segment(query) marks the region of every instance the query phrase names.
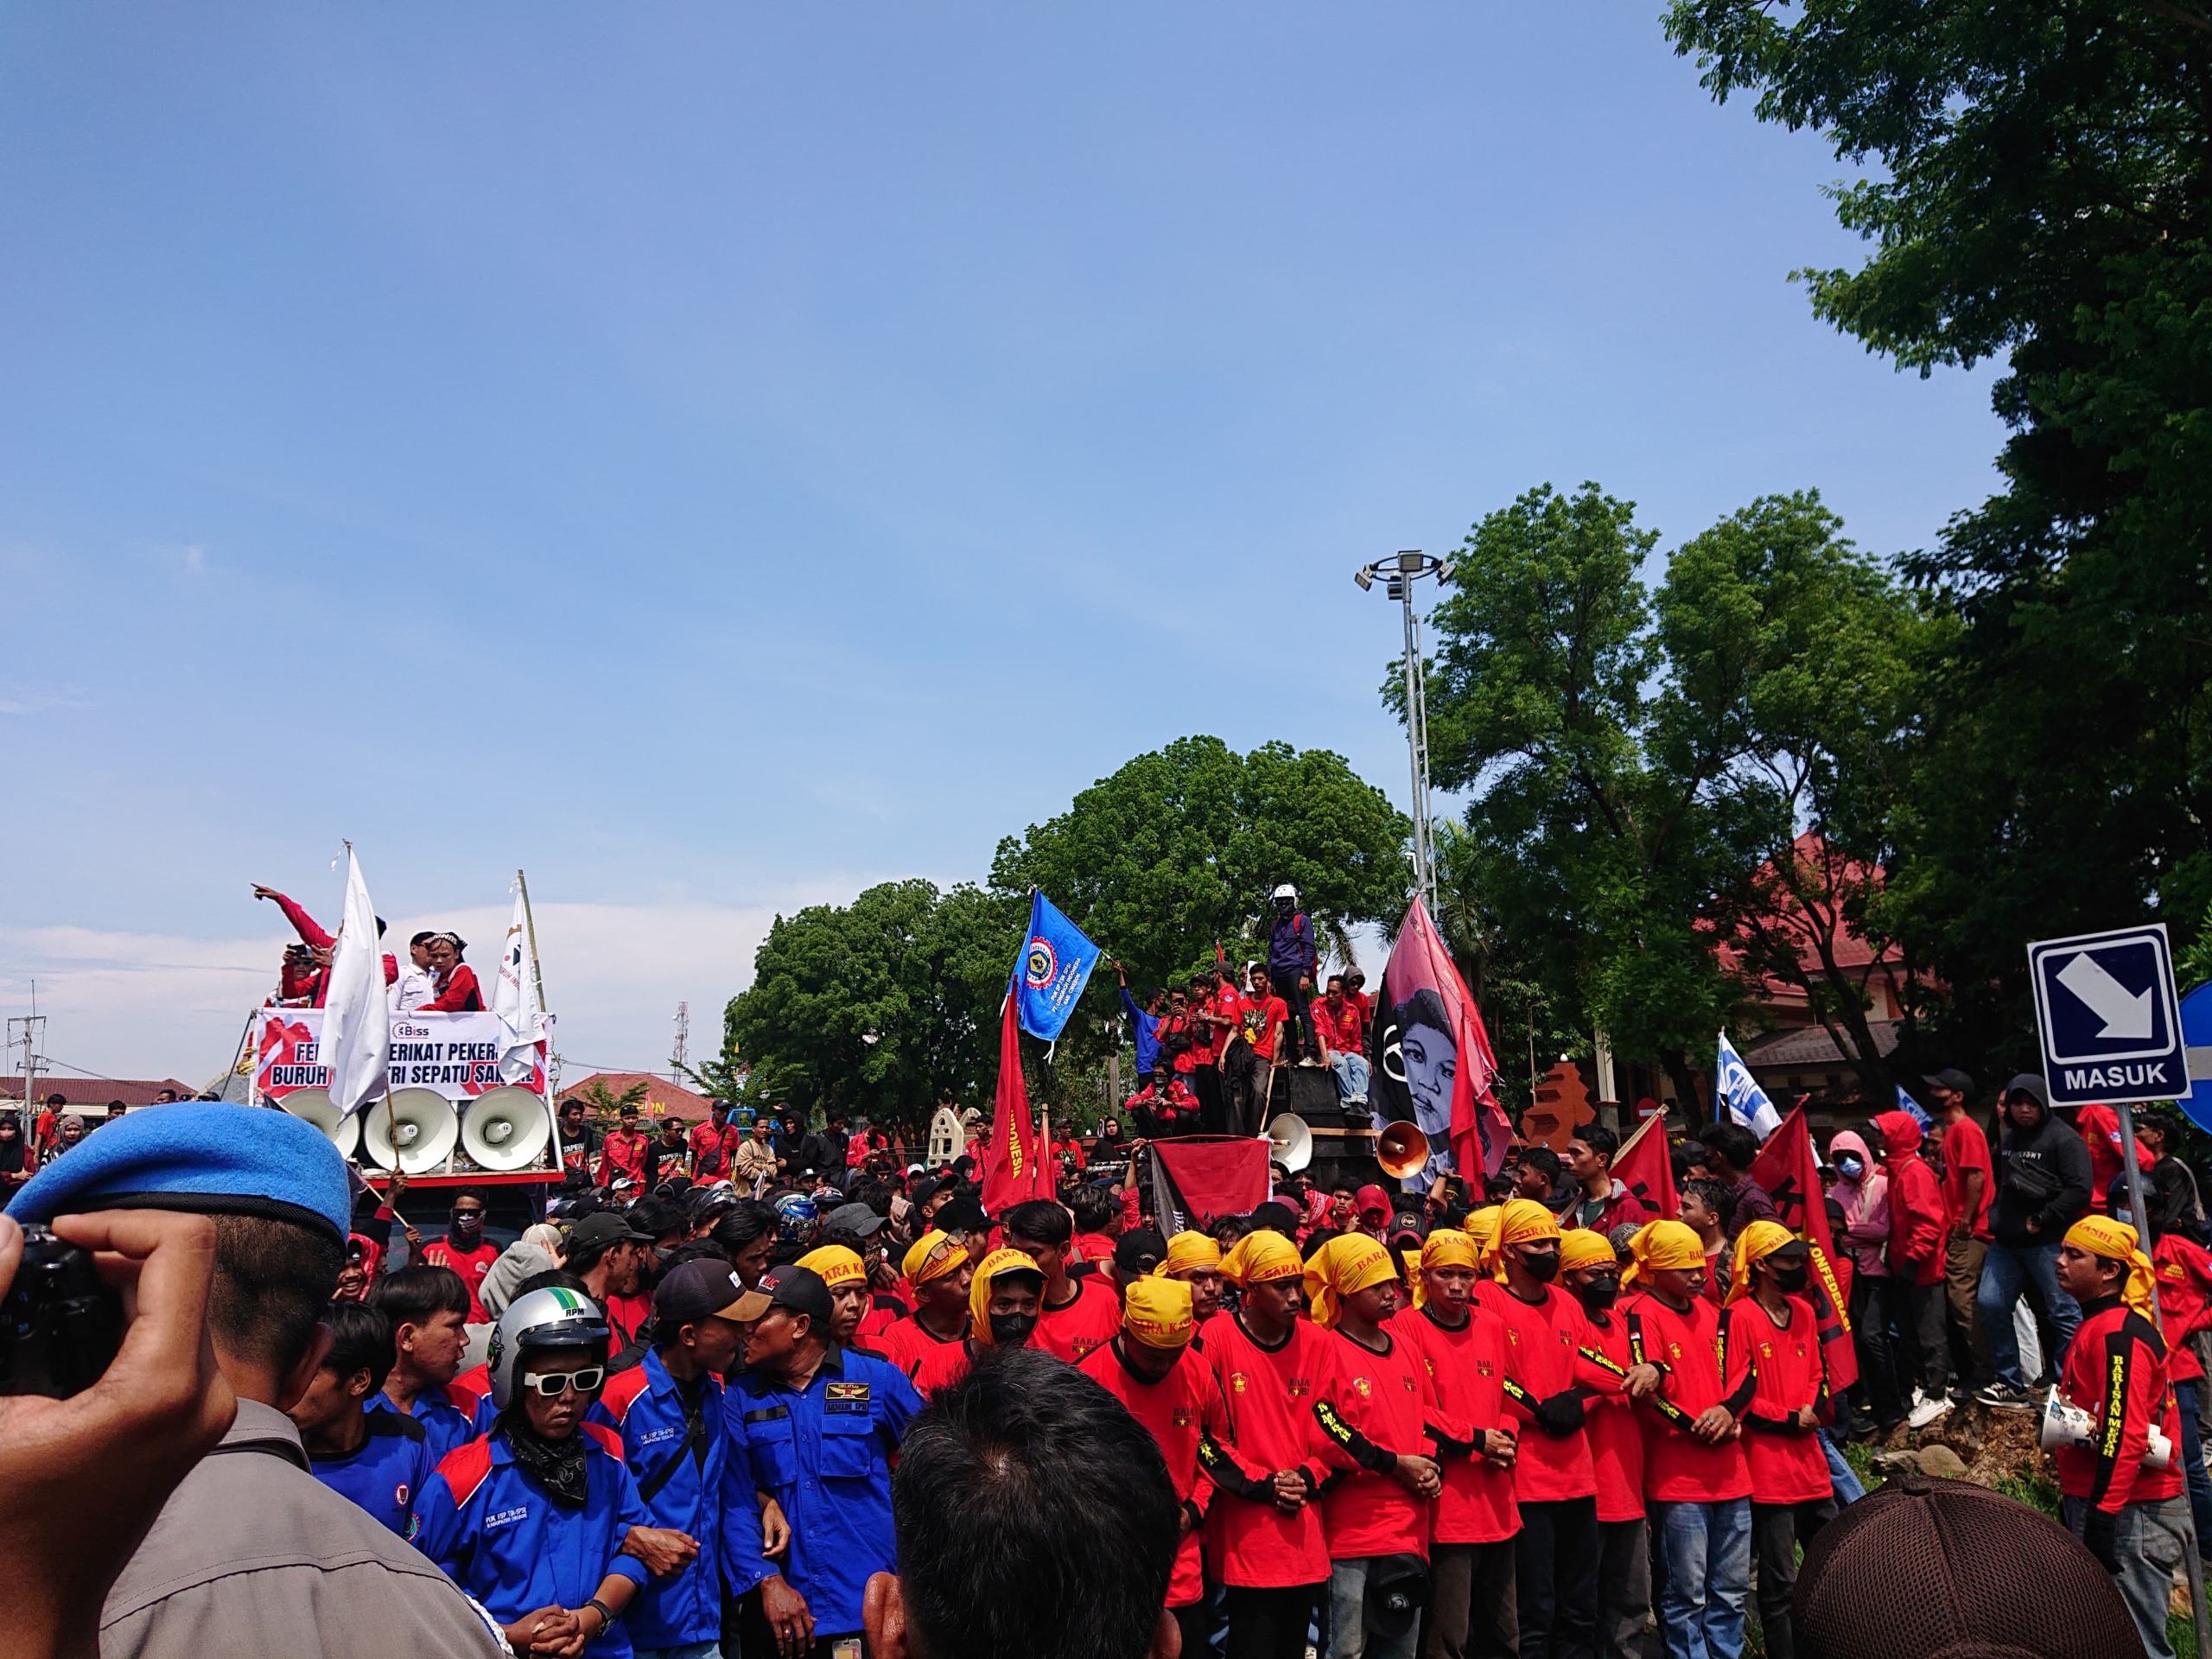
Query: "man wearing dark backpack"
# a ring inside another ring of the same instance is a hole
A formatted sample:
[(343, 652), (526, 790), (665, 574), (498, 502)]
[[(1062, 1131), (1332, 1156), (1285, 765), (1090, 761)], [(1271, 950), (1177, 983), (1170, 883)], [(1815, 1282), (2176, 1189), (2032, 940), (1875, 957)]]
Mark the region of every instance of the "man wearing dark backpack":
[(1985, 1262), (1976, 1303), (1996, 1379), (1975, 1395), (1979, 1402), (2004, 1409), (2029, 1410), (2039, 1403), (2030, 1391), (2034, 1381), (2022, 1376), (2013, 1313), (2027, 1281), (2033, 1278), (2044, 1312), (2057, 1332), (2056, 1351), (2044, 1356), (2045, 1368), (2056, 1370), (2081, 1319), (2079, 1306), (2059, 1287), (2056, 1262), (2066, 1230), (2088, 1212), (2091, 1198), (2088, 1150), (2078, 1134), (2051, 1116), (2042, 1077), (2021, 1073), (2007, 1084), (2004, 1096), (2005, 1128), (1998, 1162), (1996, 1198), (1991, 1216), (1993, 1240)]
[(1274, 889), (1266, 967), (1275, 994), (1283, 999), (1288, 1013), (1289, 1052), (1281, 1058), (1287, 1063), (1318, 1065), (1324, 1063), (1309, 1010), (1309, 996), (1318, 969), (1318, 951), (1312, 920), (1299, 908), (1296, 887), (1286, 882)]

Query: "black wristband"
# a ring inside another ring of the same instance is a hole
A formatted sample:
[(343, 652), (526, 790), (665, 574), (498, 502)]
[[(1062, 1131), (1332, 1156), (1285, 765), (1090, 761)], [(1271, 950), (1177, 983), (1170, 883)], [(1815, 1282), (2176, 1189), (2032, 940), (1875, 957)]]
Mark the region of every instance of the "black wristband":
[(595, 1596), (586, 1600), (584, 1606), (595, 1610), (601, 1614), (602, 1620), (601, 1634), (613, 1624), (614, 1616), (613, 1611)]

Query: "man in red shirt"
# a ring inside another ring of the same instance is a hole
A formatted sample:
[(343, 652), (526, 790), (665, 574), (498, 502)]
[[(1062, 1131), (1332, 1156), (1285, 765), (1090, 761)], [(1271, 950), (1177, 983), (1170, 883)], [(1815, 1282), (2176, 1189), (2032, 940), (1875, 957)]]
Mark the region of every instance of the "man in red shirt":
[(2212, 1325), (2212, 1253), (2174, 1228), (2190, 1222), (2185, 1211), (2177, 1216), (2167, 1196), (2146, 1189), (2145, 1200), (2153, 1244), (2151, 1255), (2156, 1272), (2160, 1331), (2168, 1354), (2168, 1379), (2174, 1389), (2182, 1431), (2180, 1454), (2192, 1516), (2199, 1540), (2212, 1540), (2212, 1471), (2206, 1470), (2198, 1416), (2205, 1373), (2192, 1338)]
[(693, 1179), (702, 1184), (729, 1179), (736, 1147), (743, 1138), (743, 1132), (728, 1122), (728, 1103), (718, 1099), (710, 1101), (709, 1119), (694, 1127), (688, 1138)]
[[(2112, 1105), (2092, 1103), (2082, 1106), (2075, 1115), (2075, 1128), (2089, 1153), (2091, 1205), (2094, 1211), (2101, 1213), (2107, 1210), (2112, 1181), (2124, 1171), (2118, 1116)], [(2146, 1173), (2155, 1162), (2149, 1150), (2139, 1141), (2137, 1149), (2139, 1166)]]
[[(454, 933), (439, 933), (430, 941), (428, 949), (435, 977), (435, 996), (420, 1007), (416, 1012), (478, 1012), (485, 1007), (474, 969), (462, 960), (466, 943)], [(396, 966), (391, 971), (395, 978)]]
[(1365, 1104), (1370, 1078), (1365, 1055), (1365, 1020), (1359, 1005), (1346, 996), (1343, 976), (1332, 975), (1326, 981), (1326, 994), (1311, 1009), (1318, 1037), (1336, 1074), (1339, 1098), (1347, 1103)]
[(1790, 1607), (1798, 1553), (1836, 1513), (1832, 1478), (1819, 1437), (1821, 1421), (1833, 1415), (1824, 1359), (1811, 1304), (1803, 1294), (1809, 1274), (1809, 1248), (1777, 1223), (1754, 1222), (1738, 1237), (1726, 1340), (1741, 1351), (1755, 1377), (1753, 1397), (1742, 1418), (1744, 1449), (1750, 1473), (1753, 1552), (1758, 1571), (1758, 1605), (1768, 1652), (1786, 1659), (1795, 1652)]
[(649, 1138), (640, 1128), (639, 1109), (634, 1101), (622, 1104), (619, 1110), (619, 1128), (607, 1132), (602, 1141), (596, 1181), (600, 1186), (612, 1188), (617, 1181), (626, 1179), (641, 1187), (645, 1182)]
[(423, 1247), (419, 1260), (429, 1265), (446, 1267), (458, 1274), (467, 1287), (469, 1301), (468, 1322), (489, 1322), (479, 1294), (486, 1274), (502, 1252), (483, 1236), (485, 1203), (480, 1192), (465, 1188), (455, 1197), (449, 1212), (448, 1235)]
[(1333, 1338), (1303, 1317), (1303, 1264), (1295, 1246), (1276, 1232), (1262, 1230), (1240, 1240), (1223, 1262), (1223, 1271), (1242, 1291), (1240, 1307), (1210, 1331), (1204, 1357), (1218, 1381), (1228, 1419), (1228, 1445), (1202, 1441), (1200, 1459), (1224, 1496), (1209, 1511), (1205, 1554), (1224, 1583), (1230, 1650), (1243, 1659), (1304, 1659), (1308, 1624), (1330, 1578), (1329, 1550), (1315, 1497), (1326, 1478), (1346, 1461), (1322, 1429), (1316, 1410), (1333, 1369)]
[(874, 1338), (877, 1351), (913, 1381), (929, 1356), (938, 1349), (959, 1347), (969, 1334), (969, 1299), (975, 1271), (967, 1246), (938, 1230), (930, 1230), (908, 1249), (902, 1264), (903, 1275), (911, 1290), (913, 1312), (910, 1318), (897, 1320)]
[(1432, 1432), (1441, 1451), (1441, 1488), (1432, 1517), (1431, 1592), (1423, 1643), (1424, 1659), (1513, 1659), (1519, 1650), (1515, 1600), (1516, 1535), (1521, 1527), (1512, 1476), (1519, 1434), (1507, 1411), (1508, 1359), (1505, 1328), (1494, 1314), (1473, 1302), (1478, 1266), (1475, 1240), (1458, 1230), (1436, 1229), (1422, 1242), (1412, 1306), (1392, 1318), (1389, 1331), (1421, 1355), (1449, 1433), (1465, 1437), (1454, 1445)]
[(1754, 1382), (1742, 1342), (1722, 1343), (1721, 1310), (1705, 1296), (1706, 1248), (1697, 1233), (1678, 1223), (1657, 1219), (1635, 1234), (1623, 1286), (1636, 1292), (1620, 1309), (1634, 1359), (1661, 1367), (1656, 1383), (1646, 1376), (1628, 1382), (1644, 1433), (1645, 1499), (1662, 1541), (1657, 1601), (1668, 1651), (1676, 1656), (1702, 1651), (1713, 1659), (1741, 1659), (1751, 1565), (1750, 1473), (1741, 1445), (1740, 1417), (1753, 1399)]
[(1502, 1275), (1478, 1285), (1475, 1295), (1507, 1328), (1509, 1376), (1529, 1398), (1525, 1414), (1534, 1427), (1522, 1436), (1514, 1478), (1522, 1526), (1516, 1549), (1516, 1595), (1522, 1651), (1530, 1654), (1586, 1654), (1593, 1651), (1598, 1611), (1597, 1477), (1586, 1426), (1591, 1402), (1620, 1392), (1622, 1378), (1592, 1352), (1597, 1342), (1579, 1300), (1555, 1284), (1560, 1270), (1560, 1229), (1544, 1204), (1518, 1198), (1502, 1206), (1493, 1256)]
[(1904, 1357), (1916, 1385), (1906, 1415), (1909, 1427), (1923, 1429), (1952, 1408), (1946, 1301), (1942, 1291), (1946, 1270), (1947, 1212), (1941, 1185), (1918, 1153), (1924, 1132), (1910, 1116), (1900, 1110), (1878, 1115), (1872, 1125), (1884, 1139), (1883, 1158), (1892, 1222), (1886, 1255), (1895, 1286), (1905, 1306)]
[(1093, 1274), (1077, 1281), (1066, 1270), (1073, 1233), (1067, 1209), (1052, 1200), (1033, 1200), (1010, 1206), (1000, 1219), (1006, 1247), (1027, 1255), (1045, 1275), (1042, 1310), (1033, 1345), (1073, 1363), (1111, 1340), (1121, 1326), (1122, 1311), (1115, 1289)]
[(1974, 1086), (1970, 1075), (1954, 1068), (1924, 1077), (1935, 1103), (1944, 1172), (1942, 1185), (1948, 1225), (1945, 1281), (1954, 1361), (1954, 1395), (1961, 1399), (1993, 1379), (1982, 1334), (1976, 1299), (1992, 1235), (1989, 1218), (1994, 1192), (1993, 1160), (1987, 1137), (1967, 1108)]
[[(2190, 1530), (2178, 1462), (2182, 1433), (2167, 1373), (2168, 1354), (2152, 1321), (2153, 1265), (2139, 1249), (2134, 1228), (2097, 1215), (2076, 1222), (2063, 1236), (2056, 1266), (2059, 1287), (2081, 1305), (2082, 1319), (2067, 1350), (2057, 1392), (2063, 1402), (2087, 1416), (2082, 1441), (2056, 1448), (2062, 1518), (2114, 1577), (2148, 1654), (2171, 1656), (2164, 1631), (2172, 1573)], [(2167, 1440), (2169, 1456), (2163, 1470), (2148, 1466), (2153, 1427)]]
[(1611, 1173), (1612, 1161), (1618, 1150), (1618, 1137), (1605, 1126), (1592, 1123), (1577, 1131), (1570, 1141), (1566, 1163), (1580, 1192), (1561, 1218), (1567, 1226), (1587, 1229), (1609, 1236), (1615, 1228), (1624, 1224), (1640, 1226), (1651, 1218), (1650, 1211)]
[[(1166, 1252), (1158, 1271), (1160, 1275), (1185, 1283), (1192, 1292), (1194, 1329), (1202, 1332), (1209, 1321), (1219, 1313), (1224, 1300), (1225, 1286), (1222, 1269), (1223, 1254), (1217, 1242), (1208, 1234), (1185, 1230), (1166, 1241)], [(1203, 1351), (1203, 1336), (1195, 1338)], [(1125, 1302), (1128, 1285), (1122, 1285)]]
[[(1236, 1459), (1220, 1383), (1202, 1357), (1189, 1352), (1196, 1328), (1189, 1286), (1171, 1279), (1147, 1276), (1128, 1286), (1120, 1333), (1086, 1357), (1079, 1367), (1116, 1397), (1160, 1446), (1182, 1515), (1180, 1541), (1165, 1604), (1181, 1628), (1183, 1650), (1197, 1658), (1208, 1651), (1210, 1615), (1200, 1551), (1206, 1512), (1215, 1500), (1216, 1484), (1200, 1467), (1199, 1447), (1210, 1435), (1225, 1459)], [(1244, 1470), (1246, 1479), (1257, 1482), (1262, 1471)]]
[[(1650, 1562), (1644, 1502), (1643, 1437), (1632, 1403), (1625, 1392), (1591, 1402), (1586, 1427), (1597, 1478), (1598, 1554), (1598, 1640), (1595, 1652), (1603, 1659), (1643, 1659), (1644, 1624), (1650, 1610)], [(1621, 1265), (1605, 1233), (1580, 1227), (1562, 1233), (1560, 1281), (1580, 1303), (1591, 1328), (1592, 1347), (1625, 1382), (1637, 1363), (1618, 1305)]]
[(1429, 1503), (1442, 1490), (1438, 1463), (1428, 1452), (1430, 1425), (1440, 1419), (1434, 1390), (1419, 1351), (1392, 1337), (1384, 1326), (1397, 1306), (1397, 1272), (1387, 1250), (1370, 1238), (1348, 1234), (1326, 1243), (1306, 1268), (1306, 1286), (1315, 1323), (1334, 1332), (1334, 1370), (1322, 1389), (1319, 1414), (1324, 1430), (1359, 1467), (1324, 1491), (1321, 1514), (1331, 1560), (1326, 1654), (1337, 1659), (1414, 1659), (1417, 1630), (1409, 1610), (1402, 1629), (1370, 1630), (1366, 1618), (1370, 1576), (1388, 1570), (1392, 1556), (1429, 1556)]
[[(316, 963), (326, 963), (337, 941), (291, 899), (274, 889), (256, 883), (252, 888), (256, 899), (276, 901)], [(312, 980), (312, 1007), (323, 1007), (329, 977), (326, 968), (317, 967)], [(389, 987), (397, 982), (399, 974), (394, 956), (385, 952), (382, 957), (385, 984)], [(385, 930), (385, 923), (378, 917), (377, 924), (379, 942)]]
[(969, 1336), (959, 1343), (937, 1347), (926, 1354), (912, 1381), (925, 1399), (966, 1376), (979, 1353), (987, 1349), (1035, 1348), (1045, 1276), (1035, 1262), (1020, 1250), (1002, 1248), (986, 1255), (976, 1269), (969, 1291)]

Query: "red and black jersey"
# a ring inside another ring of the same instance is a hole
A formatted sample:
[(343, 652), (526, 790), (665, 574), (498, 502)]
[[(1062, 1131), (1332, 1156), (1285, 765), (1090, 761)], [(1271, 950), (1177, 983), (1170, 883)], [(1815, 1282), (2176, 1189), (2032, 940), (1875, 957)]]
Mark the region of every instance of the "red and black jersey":
[[(1154, 1383), (1140, 1376), (1123, 1361), (1119, 1341), (1092, 1351), (1078, 1366), (1117, 1398), (1160, 1447), (1177, 1497), (1192, 1524), (1179, 1549), (1166, 1605), (1172, 1608), (1195, 1605), (1205, 1598), (1200, 1547), (1205, 1514), (1215, 1500), (1215, 1484), (1200, 1461), (1200, 1445), (1210, 1435), (1224, 1457), (1235, 1457), (1219, 1382), (1201, 1355), (1185, 1350), (1166, 1377)], [(1255, 1481), (1265, 1476), (1249, 1470), (1243, 1471)]]
[[(2130, 1503), (2155, 1502), (2179, 1495), (2183, 1485), (2179, 1419), (2168, 1379), (2165, 1345), (2149, 1321), (2114, 1297), (2085, 1305), (2081, 1323), (2068, 1348), (2059, 1386), (2060, 1397), (2092, 1417), (2092, 1437), (2088, 1444), (2061, 1446), (2055, 1453), (2062, 1493), (2114, 1514)], [(2173, 1449), (2167, 1468), (2160, 1471), (2145, 1466), (2149, 1429), (2155, 1421)]]
[[(1330, 1558), (1318, 1503), (1311, 1501), (1295, 1513), (1285, 1513), (1275, 1505), (1271, 1477), (1278, 1471), (1299, 1471), (1312, 1499), (1341, 1456), (1325, 1438), (1316, 1412), (1333, 1367), (1334, 1337), (1301, 1317), (1294, 1321), (1286, 1339), (1272, 1348), (1258, 1342), (1238, 1316), (1221, 1315), (1208, 1322), (1203, 1357), (1217, 1378), (1226, 1412), (1227, 1443), (1201, 1448), (1201, 1456), (1221, 1493), (1208, 1514), (1206, 1554), (1225, 1584), (1242, 1587), (1282, 1588), (1318, 1583), (1330, 1575)], [(1244, 1469), (1264, 1472), (1264, 1484), (1244, 1484), (1238, 1477)]]
[(1519, 1431), (1505, 1408), (1508, 1371), (1504, 1327), (1496, 1316), (1477, 1303), (1457, 1329), (1441, 1323), (1432, 1308), (1401, 1311), (1388, 1328), (1421, 1357), (1435, 1396), (1438, 1417), (1428, 1431), (1441, 1460), (1442, 1491), (1432, 1505), (1431, 1531), (1435, 1544), (1477, 1544), (1497, 1541), (1513, 1536), (1521, 1527), (1512, 1472), (1480, 1456), (1479, 1439), (1490, 1430)]
[[(1623, 1391), (1592, 1399), (1587, 1408), (1586, 1426), (1597, 1483), (1598, 1520), (1615, 1523), (1644, 1517), (1644, 1457), (1643, 1433), (1633, 1406)], [(1589, 1351), (1599, 1354), (1623, 1375), (1637, 1362), (1630, 1351), (1628, 1330), (1623, 1315), (1618, 1310), (1587, 1315), (1592, 1339)]]
[(1829, 1404), (1826, 1370), (1814, 1313), (1808, 1299), (1793, 1295), (1786, 1299), (1786, 1323), (1779, 1327), (1755, 1297), (1740, 1300), (1731, 1309), (1730, 1343), (1739, 1345), (1754, 1374), (1754, 1394), (1743, 1421), (1743, 1445), (1751, 1476), (1752, 1501), (1764, 1504), (1789, 1504), (1829, 1497), (1834, 1484), (1816, 1430), (1797, 1427), (1799, 1410), (1810, 1407), (1827, 1415)]
[(1730, 1318), (1701, 1295), (1679, 1312), (1649, 1292), (1631, 1296), (1618, 1312), (1627, 1329), (1632, 1360), (1662, 1366), (1661, 1388), (1637, 1407), (1644, 1438), (1645, 1498), (1662, 1502), (1723, 1502), (1751, 1495), (1751, 1477), (1739, 1438), (1709, 1446), (1691, 1435), (1690, 1425), (1708, 1408), (1720, 1404), (1740, 1418), (1753, 1397), (1756, 1382), (1742, 1343), (1723, 1343)]
[(1438, 1415), (1435, 1395), (1421, 1352), (1385, 1328), (1380, 1353), (1356, 1341), (1340, 1330), (1331, 1334), (1334, 1366), (1322, 1392), (1319, 1413), (1325, 1432), (1358, 1466), (1336, 1469), (1324, 1484), (1321, 1514), (1332, 1560), (1413, 1552), (1426, 1558), (1429, 1550), (1428, 1503), (1408, 1492), (1391, 1474), (1399, 1456), (1427, 1456), (1429, 1422)]
[[(1476, 1299), (1505, 1325), (1509, 1376), (1526, 1395), (1531, 1408), (1571, 1393), (1583, 1401), (1619, 1392), (1619, 1376), (1582, 1351), (1593, 1345), (1588, 1319), (1577, 1298), (1555, 1287), (1547, 1287), (1541, 1302), (1525, 1302), (1502, 1282), (1488, 1279), (1476, 1285)], [(1522, 1503), (1565, 1500), (1594, 1495), (1598, 1485), (1586, 1427), (1559, 1437), (1535, 1428), (1522, 1433), (1515, 1472), (1516, 1499)]]

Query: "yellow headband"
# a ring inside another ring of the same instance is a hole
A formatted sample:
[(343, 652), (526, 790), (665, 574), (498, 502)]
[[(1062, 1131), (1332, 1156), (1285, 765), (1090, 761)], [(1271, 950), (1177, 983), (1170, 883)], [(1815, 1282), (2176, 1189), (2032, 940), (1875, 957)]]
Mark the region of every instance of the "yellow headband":
[(1465, 1230), (1475, 1243), (1478, 1255), (1477, 1265), (1478, 1272), (1488, 1273), (1494, 1268), (1501, 1208), (1492, 1205), (1471, 1211), (1467, 1217)]
[(1222, 1264), (1222, 1253), (1217, 1242), (1206, 1234), (1188, 1230), (1176, 1234), (1168, 1239), (1166, 1257), (1155, 1272), (1162, 1276), (1175, 1276), (1195, 1268), (1218, 1268)]
[(1562, 1237), (1560, 1254), (1561, 1272), (1599, 1265), (1618, 1265), (1618, 1256), (1607, 1236), (1587, 1229), (1578, 1228), (1566, 1231)]
[(1395, 1270), (1388, 1251), (1379, 1243), (1364, 1235), (1343, 1234), (1327, 1242), (1305, 1267), (1305, 1286), (1316, 1325), (1332, 1329), (1341, 1319), (1342, 1298), (1395, 1278)]
[(1637, 1231), (1630, 1241), (1631, 1264), (1623, 1272), (1624, 1288), (1637, 1282), (1649, 1270), (1686, 1270), (1703, 1268), (1707, 1264), (1702, 1240), (1695, 1230), (1677, 1221), (1662, 1219), (1650, 1222)]
[(2122, 1301), (2132, 1310), (2155, 1324), (2152, 1296), (2153, 1268), (2151, 1261), (2139, 1248), (2139, 1236), (2133, 1226), (2093, 1214), (2075, 1224), (2064, 1236), (2064, 1242), (2088, 1250), (2102, 1258), (2121, 1262), (2130, 1268), (2120, 1293)]
[(990, 1287), (996, 1275), (1011, 1271), (1023, 1271), (1044, 1276), (1036, 1262), (1025, 1252), (1002, 1248), (987, 1255), (975, 1274), (970, 1291), (970, 1310), (974, 1338), (987, 1344), (993, 1340), (990, 1331), (989, 1309)]
[(965, 1244), (955, 1241), (941, 1230), (929, 1230), (910, 1248), (902, 1260), (902, 1271), (908, 1282), (915, 1287), (950, 1274), (969, 1262), (969, 1256)]
[(1429, 1270), (1450, 1267), (1479, 1269), (1479, 1249), (1475, 1239), (1464, 1231), (1440, 1228), (1431, 1232), (1424, 1241), (1418, 1262), (1421, 1271), (1413, 1275), (1412, 1298), (1414, 1308), (1424, 1307), (1428, 1298), (1424, 1274)]
[(1306, 1269), (1295, 1246), (1283, 1236), (1268, 1229), (1246, 1235), (1236, 1243), (1222, 1263), (1224, 1274), (1241, 1287), (1301, 1276)]
[(1190, 1342), (1194, 1325), (1191, 1287), (1182, 1281), (1153, 1275), (1136, 1279), (1127, 1287), (1122, 1328), (1130, 1338), (1148, 1347), (1162, 1350), (1180, 1349)]
[(1779, 1223), (1761, 1219), (1750, 1222), (1738, 1236), (1733, 1252), (1730, 1286), (1726, 1300), (1731, 1304), (1751, 1294), (1751, 1266), (1796, 1241), (1794, 1235)]
[(867, 1268), (861, 1258), (849, 1248), (839, 1245), (827, 1245), (817, 1249), (800, 1257), (796, 1265), (810, 1269), (818, 1274), (831, 1291), (850, 1286), (865, 1286), (868, 1281)]
[(1560, 1231), (1556, 1219), (1542, 1204), (1524, 1198), (1508, 1201), (1499, 1211), (1497, 1241), (1493, 1253), (1495, 1277), (1502, 1281), (1505, 1278), (1504, 1249), (1509, 1246), (1560, 1238)]

